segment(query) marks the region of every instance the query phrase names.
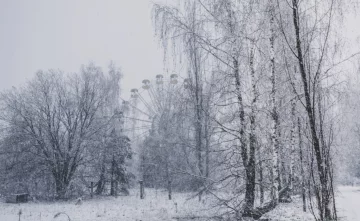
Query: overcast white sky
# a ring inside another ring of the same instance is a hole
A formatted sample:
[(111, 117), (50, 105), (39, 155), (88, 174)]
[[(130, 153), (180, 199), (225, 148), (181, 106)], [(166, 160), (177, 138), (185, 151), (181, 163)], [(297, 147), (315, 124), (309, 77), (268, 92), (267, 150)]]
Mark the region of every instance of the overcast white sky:
[(151, 18), (151, 0), (30, 0), (0, 0), (0, 90), (16, 86), (31, 78), (38, 69), (60, 69), (66, 72), (76, 72), (80, 69), (80, 65), (92, 61), (106, 69), (111, 59), (122, 68), (124, 74), (123, 93), (134, 87), (140, 87), (142, 78), (151, 78), (163, 71), (162, 58), (162, 52), (154, 36)]
[[(162, 57), (162, 51), (159, 47), (154, 36), (151, 18), (151, 0), (0, 0), (0, 90), (19, 85), (32, 77), (37, 70), (41, 69), (46, 70), (51, 68), (60, 69), (66, 72), (77, 72), (81, 64), (85, 64), (91, 61), (106, 68), (110, 60), (114, 60), (122, 69), (124, 74), (123, 93), (126, 98), (130, 88), (141, 86), (141, 79), (150, 78), (163, 72)], [(350, 27), (349, 34), (353, 37), (359, 36), (359, 16), (348, 23)]]

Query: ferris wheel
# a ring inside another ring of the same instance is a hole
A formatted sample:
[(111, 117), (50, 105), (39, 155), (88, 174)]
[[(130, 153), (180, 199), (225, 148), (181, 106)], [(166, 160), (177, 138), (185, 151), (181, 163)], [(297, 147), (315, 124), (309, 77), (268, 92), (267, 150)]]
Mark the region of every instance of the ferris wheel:
[(181, 83), (177, 74), (171, 74), (170, 76), (156, 75), (155, 80), (143, 79), (141, 88), (135, 88), (131, 89), (130, 99), (126, 100), (123, 100), (123, 112), (124, 120), (123, 133), (129, 137), (133, 145), (135, 153), (137, 148), (137, 147), (142, 140), (152, 132), (159, 133), (162, 124), (169, 119), (176, 110), (180, 98), (181, 100), (181, 96), (190, 86), (190, 79), (185, 79)]

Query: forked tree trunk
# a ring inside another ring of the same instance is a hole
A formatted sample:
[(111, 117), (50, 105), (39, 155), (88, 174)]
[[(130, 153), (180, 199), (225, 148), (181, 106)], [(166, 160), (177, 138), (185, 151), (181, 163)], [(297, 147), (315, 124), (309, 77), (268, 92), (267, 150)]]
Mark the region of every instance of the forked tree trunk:
[(74, 164), (70, 165), (70, 158), (66, 158), (67, 162), (64, 163), (64, 165), (58, 164), (57, 169), (58, 170), (54, 170), (52, 174), (54, 178), (55, 182), (55, 186), (56, 194), (58, 199), (65, 199), (68, 188), (72, 179), (74, 173), (76, 169), (76, 164)]
[(60, 177), (56, 178), (54, 179), (56, 179), (55, 183), (57, 199), (65, 199), (66, 194), (69, 183), (65, 180), (61, 180), (63, 179)]
[[(253, 132), (250, 138), (249, 150), (248, 150), (246, 141), (245, 136), (246, 125), (245, 118), (245, 110), (243, 102), (243, 97), (242, 93), (240, 76), (238, 55), (237, 53), (236, 40), (234, 43), (234, 47), (231, 52), (232, 56), (233, 71), (235, 83), (235, 88), (236, 96), (238, 104), (238, 117), (240, 122), (239, 129), (240, 152), (242, 160), (243, 165), (245, 170), (245, 201), (243, 214), (249, 214), (254, 207), (255, 195), (255, 182), (256, 178), (255, 173), (255, 149), (256, 145), (255, 130), (255, 115), (249, 120), (252, 121)], [(230, 29), (230, 33), (234, 35), (233, 12), (234, 14), (231, 4), (227, 5), (229, 22), (228, 27)], [(252, 49), (250, 60), (250, 70), (254, 75), (254, 53)], [(256, 102), (256, 96), (254, 101), (252, 102)]]

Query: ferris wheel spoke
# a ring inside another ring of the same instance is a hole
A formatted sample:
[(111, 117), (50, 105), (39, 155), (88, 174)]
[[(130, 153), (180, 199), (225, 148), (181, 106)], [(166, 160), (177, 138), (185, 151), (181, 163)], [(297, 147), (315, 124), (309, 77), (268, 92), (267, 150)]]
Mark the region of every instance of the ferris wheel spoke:
[(140, 93), (139, 92), (138, 96), (141, 101), (145, 106), (148, 110), (150, 112), (153, 114), (155, 114), (156, 113), (154, 109), (152, 108), (150, 104), (149, 105)]
[(130, 106), (130, 107), (134, 109), (132, 110), (136, 110), (141, 113), (145, 115), (150, 118), (154, 117), (152, 116), (139, 108), (134, 105), (133, 105), (129, 102), (120, 97), (120, 99), (124, 101), (125, 103), (126, 101), (126, 105)]
[(133, 137), (133, 140), (136, 140), (144, 136), (146, 136), (144, 135), (150, 131), (145, 131)]
[(158, 112), (161, 112), (163, 110), (163, 106), (161, 102), (162, 95), (158, 93), (156, 93), (152, 87), (151, 89), (150, 87), (149, 92), (150, 97), (153, 97), (153, 101), (154, 105), (158, 108)]
[[(167, 81), (164, 82), (163, 75), (156, 75), (156, 82), (145, 79), (142, 81), (143, 85), (140, 89), (132, 89), (131, 99), (129, 107), (132, 109), (130, 116), (124, 117), (131, 120), (126, 120), (127, 125), (123, 131), (132, 133), (132, 140), (136, 142), (141, 137), (153, 130), (155, 133), (164, 134), (160, 131), (164, 128), (169, 127), (174, 123), (173, 118), (177, 118), (176, 112), (181, 109), (182, 105), (177, 102), (181, 99), (184, 91), (180, 90), (183, 88), (187, 89), (189, 87), (185, 87), (185, 81), (181, 84), (179, 84), (177, 74), (171, 74)], [(142, 119), (142, 117), (139, 117), (139, 113), (150, 118), (151, 120)], [(169, 126), (161, 127), (165, 124)], [(186, 80), (187, 85), (190, 83)]]

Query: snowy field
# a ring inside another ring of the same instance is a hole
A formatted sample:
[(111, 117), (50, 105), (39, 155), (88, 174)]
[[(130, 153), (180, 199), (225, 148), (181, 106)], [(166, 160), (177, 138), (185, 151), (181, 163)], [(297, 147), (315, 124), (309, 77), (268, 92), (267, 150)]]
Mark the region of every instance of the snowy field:
[(171, 201), (167, 199), (167, 192), (158, 191), (146, 189), (146, 198), (142, 201), (134, 189), (130, 196), (120, 196), (116, 198), (112, 197), (105, 197), (98, 199), (92, 199), (84, 200), (81, 205), (76, 205), (76, 200), (65, 202), (43, 203), (32, 202), (24, 204), (14, 204), (0, 203), (0, 221), (19, 221), (18, 212), (22, 210), (21, 221), (49, 221), (54, 220), (58, 221), (69, 220), (65, 214), (61, 214), (54, 219), (55, 213), (64, 212), (71, 218), (71, 221), (149, 221), (163, 221), (176, 220), (175, 217), (200, 216), (209, 216), (209, 210), (205, 208), (204, 204), (198, 202), (197, 198), (190, 199), (192, 194), (174, 193)]
[[(68, 220), (66, 214), (61, 214), (54, 219), (55, 214), (62, 212), (66, 213), (73, 221), (164, 221), (178, 220), (178, 217), (208, 217), (217, 213), (216, 209), (207, 209), (211, 206), (202, 202), (198, 202), (197, 198), (191, 198), (191, 194), (177, 193), (173, 194), (173, 200), (169, 201), (166, 192), (151, 190), (146, 189), (146, 200), (140, 200), (135, 189), (130, 196), (119, 196), (118, 198), (108, 197), (84, 200), (81, 205), (75, 205), (75, 201), (47, 203), (37, 202), (32, 202), (25, 204), (14, 204), (0, 203), (0, 221), (19, 221), (19, 216), (18, 214), (21, 209), (21, 221), (63, 221)], [(337, 193), (337, 201), (339, 213), (339, 220), (350, 221), (360, 221), (360, 187), (340, 187)], [(294, 202), (289, 204), (281, 204), (274, 210), (262, 217), (276, 221), (310, 221), (314, 220), (311, 214), (302, 212), (301, 200), (298, 198), (294, 198)], [(180, 219), (180, 221), (186, 221), (187, 219)]]

